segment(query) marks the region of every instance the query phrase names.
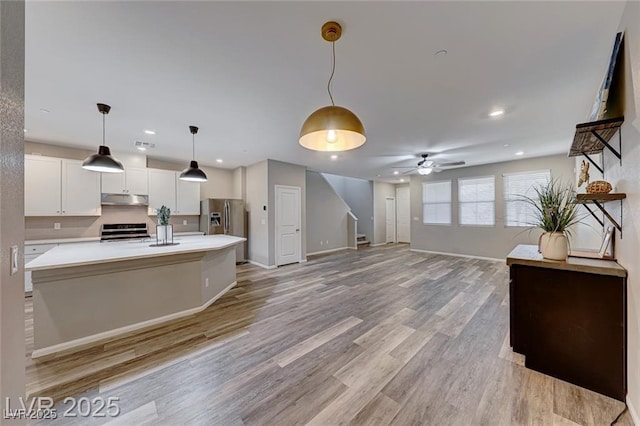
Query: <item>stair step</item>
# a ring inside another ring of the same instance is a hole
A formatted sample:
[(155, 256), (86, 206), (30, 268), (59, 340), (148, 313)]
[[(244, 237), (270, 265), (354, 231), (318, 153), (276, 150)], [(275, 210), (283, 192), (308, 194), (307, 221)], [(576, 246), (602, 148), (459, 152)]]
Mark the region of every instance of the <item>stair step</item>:
[(366, 240), (358, 240), (357, 243), (358, 247), (367, 246), (371, 245), (370, 244), (370, 241)]
[(366, 241), (367, 238), (365, 234), (358, 234), (357, 237), (357, 241)]

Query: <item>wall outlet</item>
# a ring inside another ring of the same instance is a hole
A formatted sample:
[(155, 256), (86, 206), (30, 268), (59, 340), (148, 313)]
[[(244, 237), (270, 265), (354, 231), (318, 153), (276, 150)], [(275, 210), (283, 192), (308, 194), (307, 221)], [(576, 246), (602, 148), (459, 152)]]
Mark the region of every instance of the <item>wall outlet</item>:
[(413, 217), (414, 222), (415, 221), (419, 221), (419, 217)]
[(61, 228), (61, 224), (59, 223), (54, 223), (54, 230), (60, 230)]
[(321, 245), (323, 245), (323, 241), (321, 239), (320, 244)]
[(189, 222), (185, 219), (184, 221), (183, 219), (183, 225), (187, 225), (188, 223)]
[(205, 278), (205, 287), (207, 287), (208, 289), (209, 285), (209, 278), (207, 278), (209, 277)]
[(329, 240), (325, 240), (327, 241), (324, 243), (328, 245), (329, 244)]
[(265, 225), (266, 224), (266, 220), (265, 219), (261, 219), (261, 225)]

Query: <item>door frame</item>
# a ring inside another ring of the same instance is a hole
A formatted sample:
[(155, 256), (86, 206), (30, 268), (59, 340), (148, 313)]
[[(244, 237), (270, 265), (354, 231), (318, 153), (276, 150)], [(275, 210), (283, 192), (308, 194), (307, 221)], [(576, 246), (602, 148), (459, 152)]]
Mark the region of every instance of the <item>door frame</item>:
[(284, 189), (287, 190), (294, 190), (298, 192), (299, 207), (298, 210), (298, 221), (300, 229), (297, 239), (298, 251), (298, 263), (302, 262), (302, 201), (301, 196), (302, 194), (301, 187), (284, 185), (276, 185), (274, 187), (274, 212), (275, 216), (274, 221), (274, 233), (275, 243), (274, 247), (275, 251), (274, 262), (276, 267), (280, 266), (279, 259), (279, 240), (278, 229), (280, 228), (279, 209), (280, 209), (278, 195), (278, 190)]
[[(385, 244), (392, 243), (397, 243), (397, 208), (396, 197), (385, 197)], [(393, 201), (393, 212), (394, 216), (393, 225), (394, 230), (393, 237), (392, 241), (388, 241), (388, 237), (387, 232), (388, 226), (387, 226), (389, 219), (387, 216), (388, 211), (387, 208), (387, 201)]]

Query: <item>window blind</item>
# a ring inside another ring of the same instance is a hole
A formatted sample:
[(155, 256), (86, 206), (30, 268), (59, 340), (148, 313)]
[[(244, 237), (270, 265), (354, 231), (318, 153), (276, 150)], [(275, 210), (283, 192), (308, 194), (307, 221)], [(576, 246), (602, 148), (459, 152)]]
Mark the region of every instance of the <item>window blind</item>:
[(423, 224), (440, 224), (451, 225), (451, 181), (427, 182), (423, 182)]
[(535, 188), (548, 183), (551, 178), (551, 174), (550, 170), (544, 170), (542, 171), (534, 171), (510, 174), (503, 175), (504, 186), (505, 226), (512, 227), (522, 227), (531, 226), (536, 218), (536, 212), (535, 208), (522, 199), (523, 196), (528, 197), (533, 199), (537, 199), (537, 194)]
[(468, 178), (458, 180), (459, 218), (459, 225), (495, 226), (495, 176)]

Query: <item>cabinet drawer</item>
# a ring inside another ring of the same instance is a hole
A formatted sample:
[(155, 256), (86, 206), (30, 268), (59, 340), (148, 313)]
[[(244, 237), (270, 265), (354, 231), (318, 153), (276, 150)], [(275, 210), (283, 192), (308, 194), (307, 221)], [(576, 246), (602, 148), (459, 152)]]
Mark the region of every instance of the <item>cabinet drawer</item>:
[(24, 250), (25, 252), (25, 256), (32, 254), (40, 255), (57, 246), (59, 244), (38, 244), (34, 245), (29, 245), (25, 246)]

